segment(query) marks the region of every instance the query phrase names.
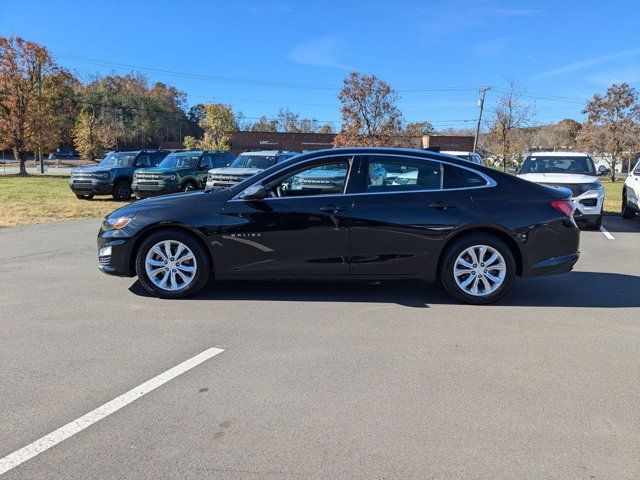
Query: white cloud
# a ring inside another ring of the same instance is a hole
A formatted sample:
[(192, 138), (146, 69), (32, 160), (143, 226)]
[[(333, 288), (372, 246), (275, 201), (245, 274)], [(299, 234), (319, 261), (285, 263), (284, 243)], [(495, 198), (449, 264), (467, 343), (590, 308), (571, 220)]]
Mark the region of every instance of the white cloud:
[(292, 61), (300, 64), (333, 68), (346, 69), (350, 68), (338, 60), (339, 43), (337, 36), (331, 36), (309, 40), (298, 45), (291, 49), (288, 54), (288, 58)]
[(597, 66), (622, 58), (640, 54), (640, 48), (636, 48), (591, 58), (571, 63), (567, 65), (544, 72), (533, 77), (535, 79), (541, 79), (581, 70), (591, 67)]

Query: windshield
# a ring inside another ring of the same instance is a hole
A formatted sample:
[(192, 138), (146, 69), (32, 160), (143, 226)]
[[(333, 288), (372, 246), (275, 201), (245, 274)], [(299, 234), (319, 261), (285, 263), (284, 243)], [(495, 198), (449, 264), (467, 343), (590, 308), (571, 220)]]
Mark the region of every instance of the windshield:
[(199, 160), (201, 156), (201, 153), (187, 152), (176, 152), (168, 155), (158, 166), (158, 168), (196, 168)]
[(276, 162), (276, 156), (247, 155), (243, 154), (240, 155), (232, 162), (231, 167), (242, 168), (252, 168), (265, 169), (275, 164)]
[(120, 152), (116, 153), (111, 153), (106, 156), (97, 166), (104, 167), (115, 167), (132, 166), (137, 154), (133, 152)]
[(534, 173), (552, 173), (571, 174), (596, 175), (594, 164), (590, 157), (563, 156), (531, 156), (526, 159), (522, 165), (521, 174)]

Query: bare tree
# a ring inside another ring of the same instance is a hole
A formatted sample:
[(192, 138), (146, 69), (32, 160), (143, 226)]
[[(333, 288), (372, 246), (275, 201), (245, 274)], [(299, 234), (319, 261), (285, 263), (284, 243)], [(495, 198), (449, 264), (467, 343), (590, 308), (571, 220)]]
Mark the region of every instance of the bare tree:
[(608, 164), (611, 170), (611, 181), (616, 182), (616, 167), (627, 158), (629, 162), (635, 151), (640, 145), (640, 129), (638, 123), (640, 119), (640, 110), (639, 99), (637, 90), (626, 83), (613, 84), (604, 95), (596, 94), (587, 104), (583, 112), (588, 117), (578, 137), (578, 144), (590, 153), (601, 155)]
[(510, 80), (509, 85), (504, 94), (499, 97), (495, 106), (490, 112), (490, 116), (488, 120), (489, 133), (487, 137), (489, 147), (497, 157), (498, 161), (502, 164), (503, 171), (507, 171), (507, 165), (512, 162), (514, 158), (519, 151), (522, 144), (522, 136), (518, 134), (520, 129), (530, 124), (535, 115), (535, 106), (523, 100), (522, 92), (519, 86), (514, 80)]

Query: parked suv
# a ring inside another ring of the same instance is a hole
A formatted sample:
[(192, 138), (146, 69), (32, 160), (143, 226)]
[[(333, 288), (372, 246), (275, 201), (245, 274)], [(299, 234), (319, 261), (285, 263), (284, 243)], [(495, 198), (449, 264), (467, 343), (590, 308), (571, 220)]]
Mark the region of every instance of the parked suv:
[(440, 153), (456, 156), (457, 157), (480, 165), (484, 165), (484, 163), (481, 156), (475, 152), (463, 151), (441, 151)]
[(521, 178), (552, 187), (564, 187), (572, 191), (572, 199), (577, 207), (573, 217), (578, 224), (583, 224), (596, 229), (600, 228), (602, 221), (602, 212), (605, 195), (604, 187), (597, 177), (597, 172), (593, 161), (588, 154), (575, 152), (539, 152), (529, 154), (524, 161), (518, 175)]
[(636, 213), (640, 213), (640, 159), (636, 164), (634, 169), (628, 175), (623, 188), (622, 199), (622, 216), (626, 219), (631, 219), (635, 217)]
[(290, 158), (298, 154), (300, 152), (288, 151), (272, 151), (261, 151), (245, 152), (238, 156), (228, 168), (215, 168), (209, 171), (206, 183), (206, 190), (218, 189), (232, 186), (274, 165)]
[(132, 187), (137, 199), (157, 195), (203, 189), (207, 180), (207, 173), (210, 169), (229, 166), (235, 157), (229, 152), (193, 150), (174, 152), (165, 157), (163, 161), (154, 168), (141, 169), (135, 172)]
[(79, 199), (91, 199), (95, 195), (112, 195), (115, 200), (123, 201), (131, 198), (131, 185), (135, 169), (156, 166), (169, 152), (165, 150), (141, 150), (134, 151), (111, 152), (95, 166), (88, 166), (71, 169), (70, 187)]

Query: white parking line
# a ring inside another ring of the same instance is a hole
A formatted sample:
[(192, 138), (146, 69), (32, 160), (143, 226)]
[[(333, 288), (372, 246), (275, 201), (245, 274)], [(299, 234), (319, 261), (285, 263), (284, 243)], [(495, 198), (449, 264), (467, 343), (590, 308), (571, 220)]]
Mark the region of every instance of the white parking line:
[(210, 348), (149, 380), (62, 427), (24, 447), (0, 459), (0, 475), (1, 475), (83, 430), (164, 384), (225, 350), (217, 348)]
[(602, 226), (600, 226), (600, 231), (604, 234), (606, 238), (610, 240), (614, 240), (615, 238), (613, 235)]

